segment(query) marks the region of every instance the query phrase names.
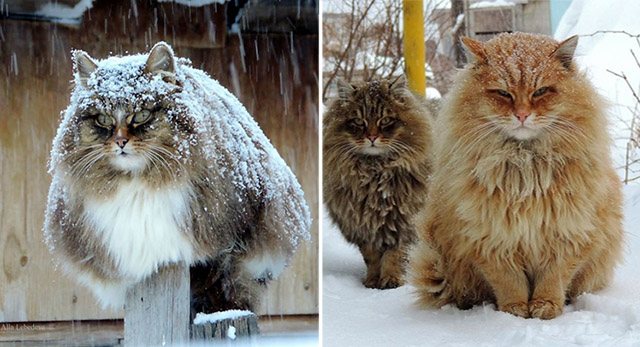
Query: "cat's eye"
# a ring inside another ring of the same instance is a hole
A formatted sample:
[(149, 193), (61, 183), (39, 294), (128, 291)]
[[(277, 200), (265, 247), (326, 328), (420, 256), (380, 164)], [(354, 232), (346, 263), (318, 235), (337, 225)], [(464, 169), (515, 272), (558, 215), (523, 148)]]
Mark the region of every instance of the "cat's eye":
[(97, 116), (96, 120), (96, 124), (102, 127), (109, 128), (112, 126), (113, 126), (114, 122), (113, 118), (107, 115), (101, 114)]
[(501, 96), (507, 98), (512, 99), (512, 95), (508, 92), (504, 90), (498, 90), (500, 89), (494, 91), (499, 94)]
[(363, 126), (365, 124), (364, 120), (363, 120), (359, 118), (354, 118), (356, 119), (352, 119), (352, 123), (356, 125), (357, 126)]
[(542, 87), (535, 91), (532, 95), (533, 97), (537, 97), (541, 96), (547, 92), (549, 88), (547, 87)]
[(136, 124), (140, 124), (145, 122), (150, 118), (151, 114), (152, 113), (148, 110), (141, 110), (143, 111), (136, 112), (133, 117), (132, 120), (132, 122)]
[(390, 117), (386, 117), (382, 119), (381, 119), (379, 124), (383, 126), (391, 124), (393, 121), (394, 120)]

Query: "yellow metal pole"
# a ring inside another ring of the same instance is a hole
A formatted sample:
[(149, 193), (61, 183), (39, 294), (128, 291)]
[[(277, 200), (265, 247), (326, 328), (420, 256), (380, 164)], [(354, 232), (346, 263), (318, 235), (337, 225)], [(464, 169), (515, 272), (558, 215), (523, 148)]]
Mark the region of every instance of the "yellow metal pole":
[(425, 80), (425, 56), (423, 0), (403, 0), (403, 38), (406, 72), (409, 88), (420, 95), (425, 96), (426, 81)]

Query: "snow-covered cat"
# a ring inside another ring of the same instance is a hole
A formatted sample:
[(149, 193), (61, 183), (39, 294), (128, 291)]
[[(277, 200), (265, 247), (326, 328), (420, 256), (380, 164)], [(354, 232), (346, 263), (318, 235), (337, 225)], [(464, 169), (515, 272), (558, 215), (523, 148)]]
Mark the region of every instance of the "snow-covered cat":
[(75, 87), (54, 141), (50, 163), (51, 183), (45, 224), (46, 242), (67, 272), (92, 289), (103, 306), (122, 307), (127, 288), (149, 276), (165, 264), (180, 262), (199, 267), (195, 273), (205, 275), (201, 278), (192, 278), (193, 291), (218, 302), (201, 301), (197, 310), (238, 308), (255, 309), (269, 280), (278, 277), (287, 264), (301, 239), (309, 239), (310, 215), (298, 181), (253, 119), (235, 97), (202, 71), (192, 68), (188, 60), (175, 58), (171, 47), (162, 42), (155, 45), (149, 54), (118, 57), (95, 61), (82, 51), (75, 51)]

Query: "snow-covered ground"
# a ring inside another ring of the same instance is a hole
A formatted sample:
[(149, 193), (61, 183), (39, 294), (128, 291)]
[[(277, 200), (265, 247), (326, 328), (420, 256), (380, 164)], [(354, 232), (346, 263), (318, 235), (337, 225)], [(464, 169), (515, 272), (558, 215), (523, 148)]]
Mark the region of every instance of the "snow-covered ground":
[(608, 289), (594, 294), (586, 294), (579, 297), (576, 303), (565, 307), (565, 313), (554, 320), (524, 319), (496, 311), (494, 305), (478, 306), (465, 312), (449, 305), (440, 309), (420, 309), (414, 305), (415, 297), (410, 286), (387, 290), (366, 289), (361, 283), (366, 271), (364, 263), (357, 248), (346, 243), (340, 233), (325, 214), (323, 232), (323, 346), (329, 347), (338, 346), (522, 346), (640, 346), (640, 240), (639, 226), (640, 222), (640, 185), (625, 186), (627, 244), (624, 263), (617, 269), (615, 281)]
[[(609, 288), (600, 292), (580, 296), (575, 303), (566, 307), (562, 315), (552, 320), (524, 319), (496, 311), (493, 305), (481, 306), (465, 311), (452, 307), (437, 309), (419, 309), (414, 304), (415, 297), (410, 286), (384, 291), (364, 288), (361, 283), (366, 271), (364, 263), (358, 249), (346, 243), (340, 233), (325, 214), (323, 221), (323, 297), (322, 302), (323, 346), (584, 346), (640, 346), (640, 184), (636, 182), (624, 186), (626, 243), (624, 261), (617, 269), (615, 279)], [(627, 128), (635, 102), (624, 81), (605, 71), (625, 72), (634, 88), (640, 87), (640, 69), (636, 66), (630, 53), (631, 48), (640, 56), (640, 47), (635, 39), (623, 34), (600, 34), (593, 36), (581, 36), (577, 53), (577, 60), (581, 68), (586, 71), (598, 89), (611, 103), (611, 132), (615, 142), (611, 152), (617, 166), (624, 164)], [(556, 38), (560, 40), (575, 34), (586, 35), (599, 30), (624, 30), (632, 34), (640, 34), (640, 22), (636, 19), (640, 10), (640, 1), (622, 0), (607, 1), (597, 0), (574, 0), (558, 27)], [(625, 171), (619, 169), (621, 177)]]

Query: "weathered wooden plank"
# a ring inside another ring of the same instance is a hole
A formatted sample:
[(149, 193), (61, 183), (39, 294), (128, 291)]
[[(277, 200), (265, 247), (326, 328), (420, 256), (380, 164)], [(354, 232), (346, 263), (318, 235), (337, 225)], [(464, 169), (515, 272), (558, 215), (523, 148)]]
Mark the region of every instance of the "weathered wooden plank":
[(190, 295), (190, 280), (188, 267), (182, 263), (170, 265), (162, 268), (155, 274), (128, 290), (125, 308), (125, 345), (134, 346), (170, 345), (183, 343), (189, 339)]
[(307, 315), (294, 315), (272, 316), (260, 316), (258, 321), (261, 336), (292, 334), (300, 334), (317, 333), (319, 329), (319, 318), (317, 314), (311, 314)]
[(240, 317), (223, 319), (212, 322), (206, 322), (198, 324), (191, 324), (190, 332), (191, 340), (198, 342), (218, 340), (234, 340), (237, 338), (245, 338), (253, 336), (258, 336), (260, 333), (258, 325), (258, 317), (252, 313)]
[[(0, 323), (0, 346), (72, 346), (96, 346), (119, 345), (124, 344), (124, 323), (122, 319), (114, 320), (61, 321), (51, 322), (36, 322)], [(286, 315), (282, 316), (259, 316), (258, 323), (261, 337), (317, 333), (319, 325), (318, 315)], [(213, 334), (212, 326), (208, 325), (205, 329), (209, 335)], [(204, 334), (195, 338), (204, 338)]]
[(87, 321), (34, 322), (12, 323), (0, 323), (0, 346), (105, 346), (122, 345), (123, 336), (123, 324), (122, 320), (91, 320)]

